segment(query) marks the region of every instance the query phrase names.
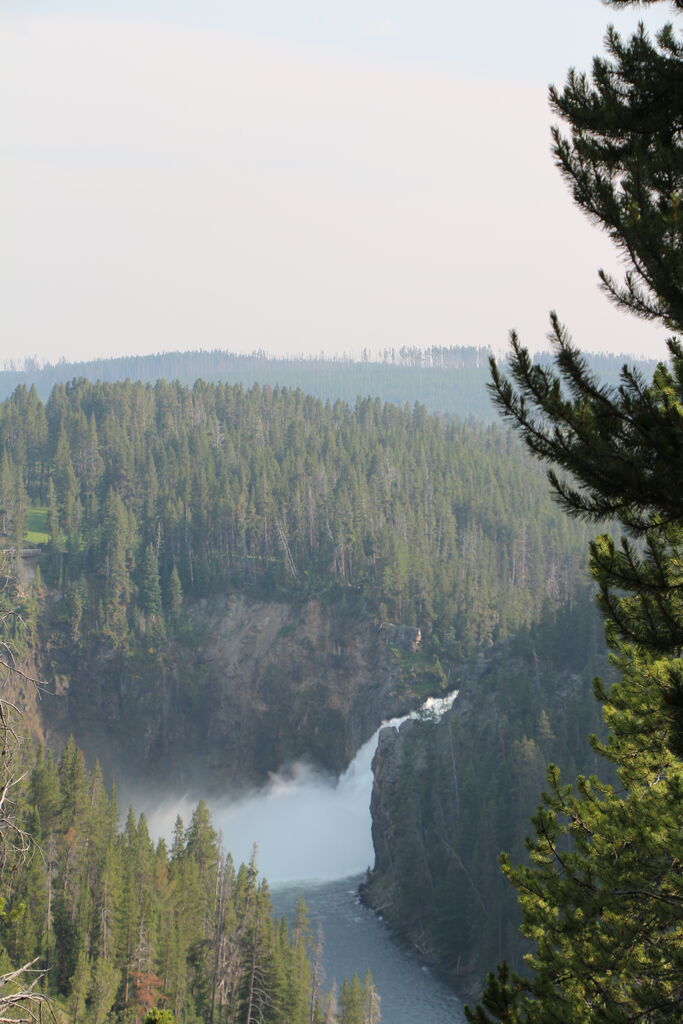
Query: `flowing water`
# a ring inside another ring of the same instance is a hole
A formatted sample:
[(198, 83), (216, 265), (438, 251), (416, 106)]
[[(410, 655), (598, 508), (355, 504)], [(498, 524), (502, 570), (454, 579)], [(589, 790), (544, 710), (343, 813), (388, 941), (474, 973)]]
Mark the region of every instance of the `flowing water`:
[(371, 971), (374, 983), (381, 1000), (382, 1024), (459, 1024), (464, 1020), (459, 999), (408, 951), (395, 942), (375, 914), (360, 903), (357, 892), (363, 877), (358, 875), (332, 882), (291, 884), (275, 887), (272, 893), (275, 910), (278, 916), (292, 916), (299, 896), (303, 896), (308, 908), (313, 935), (321, 926), (324, 938), (325, 989), (357, 973), (362, 980), (367, 969)]
[[(359, 904), (357, 888), (374, 859), (371, 837), (370, 798), (372, 786), (371, 762), (377, 743), (379, 729), (357, 754), (345, 773), (338, 779), (322, 774), (309, 765), (297, 764), (284, 773), (273, 775), (265, 787), (240, 798), (211, 802), (214, 824), (222, 832), (224, 844), (236, 863), (248, 860), (255, 844), (259, 871), (269, 880), (277, 915), (290, 915), (300, 895), (308, 904), (314, 935), (320, 924), (324, 934), (326, 988), (356, 973), (362, 977), (369, 968), (381, 999), (382, 1024), (457, 1024), (464, 1020), (459, 1000), (414, 955), (397, 944), (373, 912)], [(189, 799), (164, 802), (148, 814), (152, 833), (169, 836), (177, 813), (188, 822), (195, 801)], [(415, 716), (438, 717), (453, 703), (456, 693), (445, 698), (428, 700)], [(383, 724), (397, 727), (403, 717)]]

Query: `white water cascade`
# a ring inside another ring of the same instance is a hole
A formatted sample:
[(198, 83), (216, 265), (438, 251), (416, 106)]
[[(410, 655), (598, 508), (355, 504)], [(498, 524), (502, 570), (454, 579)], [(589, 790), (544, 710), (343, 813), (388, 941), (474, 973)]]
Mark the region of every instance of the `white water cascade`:
[[(324, 935), (323, 962), (327, 987), (370, 969), (381, 1000), (382, 1024), (465, 1024), (458, 998), (409, 952), (395, 943), (372, 911), (360, 904), (357, 891), (366, 868), (373, 863), (370, 808), (372, 781), (371, 763), (377, 744), (379, 729), (360, 749), (344, 774), (337, 780), (303, 764), (272, 776), (265, 786), (245, 796), (211, 801), (210, 809), (215, 827), (222, 832), (224, 848), (230, 851), (236, 864), (248, 860), (256, 843), (258, 869), (271, 885), (275, 914), (292, 917), (299, 896), (306, 900), (314, 933), (320, 928)], [(189, 797), (145, 808), (152, 833), (170, 837), (177, 813), (188, 823), (196, 800)], [(386, 721), (382, 726), (398, 726), (407, 718), (438, 718), (452, 705), (457, 693), (439, 699), (431, 698), (410, 715)]]
[[(328, 881), (362, 873), (374, 860), (371, 836), (370, 800), (372, 785), (371, 765), (380, 729), (360, 749), (344, 774), (337, 780), (325, 775), (309, 765), (298, 763), (286, 772), (274, 774), (264, 787), (239, 798), (211, 801), (210, 807), (215, 827), (222, 832), (224, 845), (237, 864), (248, 860), (255, 844), (257, 848), (257, 867), (272, 885), (301, 880)], [(195, 801), (189, 798), (164, 802), (148, 813), (151, 834), (170, 836), (176, 816), (180, 813), (187, 826)], [(454, 703), (457, 692), (442, 698), (430, 698), (413, 714), (383, 722), (381, 727), (398, 726), (408, 718), (438, 718)]]

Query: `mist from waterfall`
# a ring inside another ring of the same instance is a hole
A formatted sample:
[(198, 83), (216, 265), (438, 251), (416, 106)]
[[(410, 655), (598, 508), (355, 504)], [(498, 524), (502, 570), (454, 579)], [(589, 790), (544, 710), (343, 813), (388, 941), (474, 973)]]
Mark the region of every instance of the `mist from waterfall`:
[[(265, 786), (237, 799), (214, 800), (209, 802), (214, 825), (222, 834), (224, 846), (236, 863), (248, 861), (255, 845), (258, 870), (274, 885), (301, 880), (327, 881), (360, 874), (373, 864), (374, 857), (371, 835), (370, 799), (372, 787), (371, 765), (380, 729), (360, 749), (344, 774), (337, 780), (307, 764), (297, 763), (288, 770), (272, 775)], [(197, 800), (188, 797), (163, 801), (147, 814), (152, 834), (170, 837), (176, 816), (180, 814), (187, 826)], [(454, 692), (445, 698), (430, 698), (413, 714), (384, 722), (380, 728), (388, 726), (398, 727), (407, 717), (438, 717), (451, 706), (456, 696)]]

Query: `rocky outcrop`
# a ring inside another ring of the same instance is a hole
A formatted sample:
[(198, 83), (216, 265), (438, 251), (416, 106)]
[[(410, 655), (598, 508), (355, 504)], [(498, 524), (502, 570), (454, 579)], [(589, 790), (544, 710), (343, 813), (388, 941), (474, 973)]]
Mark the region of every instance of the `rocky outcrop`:
[(386, 717), (403, 713), (417, 703), (404, 679), (395, 650), (413, 650), (419, 642), (419, 630), (377, 625), (340, 601), (311, 600), (297, 605), (280, 601), (263, 601), (238, 593), (201, 600), (189, 606), (186, 639), (159, 643), (153, 640), (127, 656), (109, 651), (91, 651), (76, 657), (55, 652), (51, 669), (53, 692), (45, 706), (45, 728), (57, 744), (71, 732), (89, 757), (98, 757), (108, 772), (123, 782), (143, 779), (176, 789), (201, 782), (203, 790), (223, 791), (262, 782), (268, 774), (302, 758), (336, 774), (345, 769), (356, 751)]
[(596, 671), (610, 671), (584, 638), (577, 642), (573, 661), (542, 653), (533, 644), (499, 647), (460, 669), (460, 693), (452, 708), (438, 722), (413, 720), (381, 731), (373, 764), (374, 780), (371, 807), (375, 864), (363, 896), (404, 940), (408, 941), (466, 997), (478, 993), (486, 972), (503, 958), (520, 969), (523, 952), (515, 895), (499, 870), (499, 853), (505, 849), (518, 862), (525, 857), (524, 837), (531, 830), (529, 820), (539, 803), (548, 761), (558, 763), (569, 780), (580, 770), (597, 771), (597, 760), (585, 737), (600, 730), (600, 710), (592, 695), (591, 679)]

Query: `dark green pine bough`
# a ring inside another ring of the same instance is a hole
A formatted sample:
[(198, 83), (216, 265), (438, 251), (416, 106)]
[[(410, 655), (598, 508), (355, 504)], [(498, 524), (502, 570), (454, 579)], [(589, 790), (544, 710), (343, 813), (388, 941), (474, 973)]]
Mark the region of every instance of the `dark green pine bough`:
[(670, 23), (652, 40), (642, 27), (626, 42), (610, 27), (606, 39), (608, 57), (594, 61), (592, 78), (570, 72), (564, 91), (551, 90), (551, 104), (570, 127), (570, 138), (554, 132), (554, 154), (579, 206), (609, 233), (629, 265), (622, 283), (601, 272), (602, 287), (617, 306), (670, 328), (670, 366), (659, 365), (651, 382), (624, 367), (619, 388), (601, 386), (553, 314), (556, 372), (536, 366), (513, 334), (510, 381), (492, 364), (494, 398), (504, 415), (514, 423), (531, 451), (552, 465), (549, 476), (557, 498), (570, 514), (590, 522), (617, 521), (625, 533), (619, 544), (602, 534), (591, 545), (591, 563), (620, 680), (609, 693), (596, 683), (610, 732), (604, 744), (593, 743), (617, 770), (617, 786), (580, 776), (574, 786), (564, 785), (554, 767), (548, 769), (549, 789), (533, 822), (536, 834), (528, 841), (531, 865), (514, 867), (504, 858), (503, 869), (516, 889), (523, 914), (523, 932), (532, 944), (528, 978), (517, 977), (504, 963), (490, 976), (480, 1006), (466, 1011), (469, 1022), (517, 1024), (654, 1024), (683, 1020), (683, 348), (680, 337), (683, 327), (683, 49)]

